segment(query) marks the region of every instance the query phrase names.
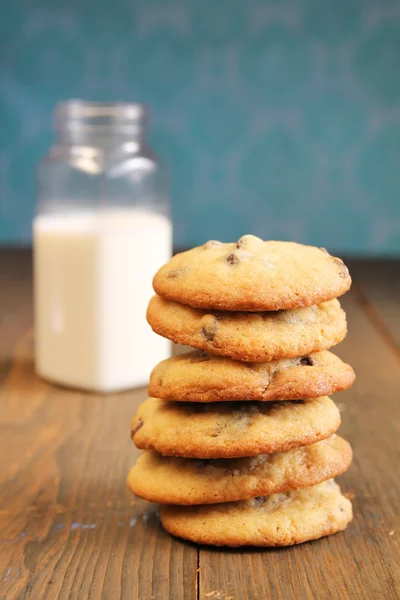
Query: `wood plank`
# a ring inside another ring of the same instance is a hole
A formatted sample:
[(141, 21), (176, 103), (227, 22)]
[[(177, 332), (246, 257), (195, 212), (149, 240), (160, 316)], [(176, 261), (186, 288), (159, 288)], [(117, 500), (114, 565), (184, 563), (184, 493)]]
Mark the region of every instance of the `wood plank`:
[(126, 474), (137, 453), (129, 439), (129, 422), (135, 408), (145, 395), (143, 391), (106, 397), (74, 393), (37, 381), (30, 364), (16, 361), (0, 395), (2, 410), (1, 421), (0, 455), (12, 457), (2, 469), (0, 479), (0, 527), (1, 533), (0, 564), (4, 568), (2, 598), (138, 598), (143, 599), (196, 598), (197, 552), (195, 548), (181, 543), (165, 534), (158, 523), (156, 507), (132, 498), (125, 484)]
[[(396, 598), (400, 597), (399, 548), (399, 483), (398, 478), (400, 418), (397, 397), (400, 378), (398, 358), (365, 306), (361, 309), (355, 293), (342, 301), (349, 314), (350, 334), (336, 352), (356, 368), (358, 379), (353, 389), (336, 397), (343, 414), (341, 433), (353, 443), (355, 459), (352, 469), (338, 480), (344, 490), (354, 493), (355, 520), (346, 532), (323, 540), (288, 549), (257, 551), (202, 549), (200, 553), (199, 593), (197, 587), (197, 551), (195, 547), (169, 537), (160, 528), (155, 507), (132, 498), (125, 486), (126, 474), (137, 453), (129, 439), (129, 420), (146, 393), (142, 390), (108, 397), (70, 392), (50, 385), (35, 377), (32, 366), (32, 334), (27, 334), (16, 347), (16, 341), (32, 324), (30, 253), (19, 253), (15, 260), (0, 253), (0, 314), (1, 322), (0, 353), (3, 381), (0, 391), (0, 452), (7, 457), (0, 471), (0, 597), (8, 599), (66, 598), (195, 599), (197, 595), (204, 600), (236, 600), (262, 598)], [(383, 277), (381, 285), (391, 289)]]
[(16, 343), (32, 326), (33, 316), (32, 287), (32, 252), (28, 249), (8, 249), (0, 248), (0, 328), (1, 332), (0, 339), (0, 382), (3, 374), (10, 365), (11, 352)]
[(400, 260), (396, 259), (387, 260), (381, 259), (375, 259), (373, 260), (358, 260), (348, 261), (350, 270), (352, 274), (356, 289), (360, 290), (361, 294), (360, 299), (366, 303), (366, 308), (377, 327), (381, 329), (394, 343), (400, 351)]
[(400, 481), (398, 476), (400, 427), (400, 404), (398, 398), (400, 383), (400, 361), (357, 302), (354, 294), (348, 294), (343, 300), (343, 305), (348, 314), (349, 336), (335, 351), (345, 360), (353, 365), (357, 374), (356, 384), (351, 390), (335, 396), (342, 413), (341, 434), (351, 441), (355, 455), (351, 469), (339, 479), (343, 491), (354, 494), (355, 519), (347, 530), (334, 536), (292, 548), (260, 551), (219, 550), (208, 548), (200, 550), (200, 600), (242, 600), (260, 598), (288, 600), (326, 598), (342, 600), (393, 599), (400, 597), (400, 532), (399, 513)]
[(33, 335), (28, 333), (16, 346), (15, 341), (31, 321), (31, 311), (29, 254), (23, 259), (17, 258), (14, 265), (0, 261), (0, 281), (7, 272), (7, 286), (3, 286), (0, 301), (0, 316), (9, 315), (2, 327), (2, 349), (3, 379), (0, 389), (0, 455), (3, 459), (0, 474), (0, 597), (7, 600), (78, 599), (193, 600), (197, 598), (197, 548), (169, 537), (160, 527), (155, 506), (133, 498), (125, 484), (126, 476), (138, 453), (129, 438), (129, 423), (138, 405), (145, 397), (145, 389), (108, 396), (74, 392), (48, 384), (35, 376), (32, 363)]

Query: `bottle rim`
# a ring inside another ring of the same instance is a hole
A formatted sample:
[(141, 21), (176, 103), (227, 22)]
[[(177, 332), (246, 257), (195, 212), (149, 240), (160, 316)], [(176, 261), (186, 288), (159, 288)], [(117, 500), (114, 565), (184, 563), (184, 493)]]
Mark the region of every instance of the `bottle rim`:
[(147, 119), (148, 111), (147, 107), (141, 103), (88, 101), (77, 99), (71, 99), (57, 103), (54, 113), (54, 126), (56, 131), (60, 132), (90, 132), (94, 133), (98, 132), (121, 133), (127, 134), (136, 132), (144, 127)]

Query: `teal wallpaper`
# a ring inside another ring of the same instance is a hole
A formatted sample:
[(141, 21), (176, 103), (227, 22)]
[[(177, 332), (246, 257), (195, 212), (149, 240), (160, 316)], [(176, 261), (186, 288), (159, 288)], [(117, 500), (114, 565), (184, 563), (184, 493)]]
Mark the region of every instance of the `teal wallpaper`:
[(2, 0), (0, 24), (0, 243), (28, 243), (34, 202), (34, 167), (51, 142), (51, 110), (58, 100), (70, 97), (105, 100), (132, 100), (146, 102), (152, 110), (152, 143), (170, 167), (176, 245), (183, 246), (199, 243), (208, 238), (233, 239), (248, 231), (269, 238), (289, 238), (321, 245), (346, 253), (400, 254), (400, 3), (396, 0), (213, 0), (113, 0)]

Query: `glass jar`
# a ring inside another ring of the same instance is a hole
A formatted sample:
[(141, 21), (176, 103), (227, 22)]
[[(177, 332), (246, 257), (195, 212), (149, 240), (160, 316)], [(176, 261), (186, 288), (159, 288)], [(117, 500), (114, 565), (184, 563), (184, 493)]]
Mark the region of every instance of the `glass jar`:
[(170, 355), (169, 341), (153, 334), (145, 319), (147, 305), (152, 293), (152, 278), (157, 269), (170, 258), (172, 251), (172, 228), (170, 220), (166, 174), (146, 142), (146, 112), (143, 106), (135, 104), (109, 104), (68, 101), (59, 105), (55, 112), (56, 142), (38, 168), (38, 205), (33, 227), (34, 259), (36, 371), (42, 376), (58, 383), (90, 390), (109, 392), (145, 384), (155, 363)]

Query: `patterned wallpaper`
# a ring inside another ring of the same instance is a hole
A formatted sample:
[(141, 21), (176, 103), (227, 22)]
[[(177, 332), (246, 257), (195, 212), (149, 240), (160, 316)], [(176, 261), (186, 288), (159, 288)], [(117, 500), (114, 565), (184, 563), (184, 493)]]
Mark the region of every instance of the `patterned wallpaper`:
[(70, 97), (105, 100), (134, 100), (148, 103), (152, 112), (152, 143), (170, 167), (176, 245), (181, 246), (199, 243), (208, 238), (234, 239), (246, 231), (270, 238), (291, 238), (353, 253), (400, 253), (400, 3), (396, 0), (205, 0), (112, 0), (3, 0), (0, 31), (0, 242), (29, 242), (34, 198), (34, 167), (52, 140), (50, 114), (56, 101)]

